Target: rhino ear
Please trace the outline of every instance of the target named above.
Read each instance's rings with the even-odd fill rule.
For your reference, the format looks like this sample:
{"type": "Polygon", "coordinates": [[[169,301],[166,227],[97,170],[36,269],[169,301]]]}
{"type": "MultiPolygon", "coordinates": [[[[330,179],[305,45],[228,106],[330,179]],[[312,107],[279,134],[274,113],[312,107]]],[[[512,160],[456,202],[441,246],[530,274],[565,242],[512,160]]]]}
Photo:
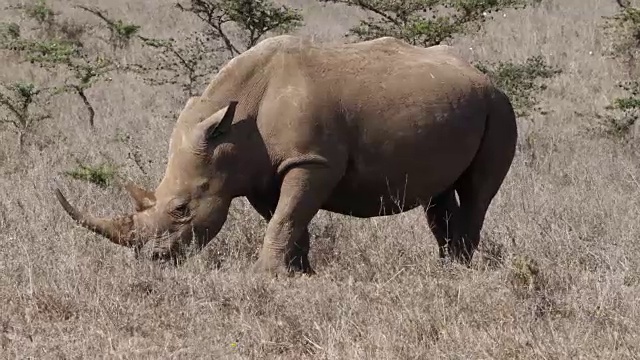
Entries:
{"type": "Polygon", "coordinates": [[[224,109],[221,110],[209,118],[203,121],[203,125],[205,126],[205,137],[207,142],[209,142],[218,136],[227,132],[231,127],[235,113],[238,101],[230,101],[229,105],[224,109]],[[216,118],[220,111],[225,111],[223,116],[219,122],[216,118]]]}
{"type": "Polygon", "coordinates": [[[154,193],[139,187],[131,182],[125,184],[125,188],[128,192],[131,197],[136,211],[140,212],[145,210],[154,206],[156,202],[156,199],[154,193]]]}

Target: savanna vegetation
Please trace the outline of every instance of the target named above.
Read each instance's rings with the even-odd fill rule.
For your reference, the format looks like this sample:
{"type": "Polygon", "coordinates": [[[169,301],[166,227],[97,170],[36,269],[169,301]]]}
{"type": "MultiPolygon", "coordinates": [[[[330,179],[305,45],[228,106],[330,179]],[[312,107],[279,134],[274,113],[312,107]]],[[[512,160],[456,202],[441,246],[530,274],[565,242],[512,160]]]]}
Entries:
{"type": "Polygon", "coordinates": [[[640,116],[640,2],[617,0],[259,0],[75,1],[59,0],[4,0],[0,1],[0,313],[0,353],[3,358],[78,358],[102,356],[124,358],[264,358],[379,359],[438,358],[636,358],[640,352],[640,243],[640,161],[637,155],[637,121],[640,116]],[[143,260],[74,224],[57,203],[52,190],[59,186],[78,206],[99,215],[129,212],[132,208],[121,184],[129,179],[152,189],[163,176],[170,131],[187,98],[200,92],[223,64],[266,37],[286,32],[322,42],[348,42],[391,35],[420,46],[449,44],[509,94],[519,115],[519,144],[512,169],[490,208],[482,234],[481,247],[470,268],[437,259],[437,246],[419,209],[392,217],[359,220],[322,211],[311,224],[311,259],[317,274],[268,281],[248,271],[256,258],[266,224],[244,199],[237,199],[221,234],[200,252],[178,267],[143,260]]]}

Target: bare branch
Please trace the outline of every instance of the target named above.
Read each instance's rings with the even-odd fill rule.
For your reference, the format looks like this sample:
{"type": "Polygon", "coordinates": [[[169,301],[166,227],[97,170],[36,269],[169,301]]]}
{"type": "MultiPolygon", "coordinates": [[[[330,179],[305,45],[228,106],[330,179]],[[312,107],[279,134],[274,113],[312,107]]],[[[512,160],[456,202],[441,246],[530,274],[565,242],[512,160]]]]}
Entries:
{"type": "Polygon", "coordinates": [[[107,17],[100,11],[96,9],[87,7],[83,5],[76,5],[73,7],[78,8],[84,10],[93,14],[101,19],[105,22],[111,27],[115,27],[116,23],[107,17]]]}
{"type": "Polygon", "coordinates": [[[82,100],[85,106],[89,113],[89,123],[92,128],[94,127],[95,111],[92,105],[88,99],[85,93],[83,88],[79,86],[74,86],[74,88],[77,94],[82,100]]]}
{"type": "Polygon", "coordinates": [[[616,2],[621,8],[625,9],[630,7],[630,0],[616,0],[616,2]]]}

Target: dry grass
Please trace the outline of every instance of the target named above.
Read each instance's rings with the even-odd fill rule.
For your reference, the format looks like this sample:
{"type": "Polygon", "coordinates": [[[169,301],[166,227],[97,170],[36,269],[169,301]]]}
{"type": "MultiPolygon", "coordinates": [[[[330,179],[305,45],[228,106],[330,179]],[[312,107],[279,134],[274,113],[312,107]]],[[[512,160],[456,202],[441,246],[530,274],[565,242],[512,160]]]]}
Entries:
{"type": "MultiPolygon", "coordinates": [[[[174,87],[152,88],[124,75],[89,91],[98,112],[95,132],[86,125],[82,106],[70,95],[54,103],[54,118],[39,127],[23,154],[18,153],[14,134],[0,131],[0,352],[3,358],[92,358],[98,356],[133,358],[313,358],[329,359],[494,358],[637,358],[640,351],[640,287],[639,236],[640,163],[634,150],[583,131],[616,93],[614,83],[621,75],[614,62],[604,57],[606,41],[600,31],[601,16],[615,12],[615,0],[545,0],[541,8],[508,13],[487,26],[487,33],[454,41],[464,55],[476,60],[520,60],[539,53],[564,70],[543,95],[543,104],[550,113],[520,120],[520,146],[511,172],[492,205],[483,232],[483,245],[472,269],[437,262],[436,244],[418,210],[391,218],[357,220],[323,212],[312,223],[312,258],[317,276],[270,281],[255,278],[247,271],[261,242],[265,224],[245,202],[238,199],[221,235],[203,252],[178,269],[134,260],[131,254],[72,224],[50,191],[58,183],[76,204],[101,215],[131,210],[121,188],[102,189],[59,175],[74,166],[76,158],[96,163],[109,159],[121,164],[123,175],[152,187],[162,175],[172,118],[162,117],[180,110],[185,97],[174,87]],[[145,165],[141,170],[126,156],[133,148],[115,140],[118,133],[128,133],[142,150],[145,165]]],[[[171,9],[172,1],[95,1],[114,15],[143,25],[150,35],[167,36],[196,27],[193,21],[171,9]]],[[[304,8],[309,25],[300,32],[324,41],[337,41],[359,14],[337,7],[323,8],[306,0],[287,2],[304,8]]],[[[0,70],[0,80],[46,75],[4,58],[0,70]]],[[[53,5],[68,16],[85,17],[58,0],[53,5]]]]}

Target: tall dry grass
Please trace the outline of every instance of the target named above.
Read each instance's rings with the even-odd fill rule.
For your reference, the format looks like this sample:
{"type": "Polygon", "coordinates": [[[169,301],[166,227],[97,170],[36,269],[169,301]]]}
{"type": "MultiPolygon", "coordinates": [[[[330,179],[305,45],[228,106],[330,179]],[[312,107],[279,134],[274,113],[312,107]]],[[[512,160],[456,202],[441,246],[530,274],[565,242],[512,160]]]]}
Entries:
{"type": "MultiPolygon", "coordinates": [[[[633,147],[620,145],[586,131],[618,91],[614,85],[623,73],[604,53],[607,43],[601,31],[602,15],[614,14],[615,0],[545,0],[540,8],[506,12],[485,27],[487,32],[455,40],[453,44],[470,60],[521,60],[538,53],[565,72],[549,82],[549,88],[541,95],[547,114],[520,119],[520,141],[513,167],[491,207],[484,227],[482,247],[471,269],[438,262],[436,245],[419,210],[394,217],[360,220],[323,212],[312,223],[312,260],[318,275],[268,281],[254,278],[248,270],[261,243],[265,222],[243,201],[238,199],[221,235],[202,252],[177,269],[136,260],[127,252],[74,225],[56,201],[51,188],[59,185],[77,205],[102,216],[131,210],[124,192],[115,186],[104,190],[60,175],[76,165],[76,159],[93,163],[109,160],[122,165],[122,175],[152,188],[162,176],[173,116],[184,104],[184,95],[175,87],[150,87],[124,74],[89,91],[98,113],[93,132],[84,121],[84,107],[72,96],[62,97],[53,105],[54,117],[38,128],[22,154],[18,152],[15,136],[4,128],[0,133],[0,350],[2,358],[324,358],[328,359],[523,358],[637,358],[640,351],[640,299],[639,236],[640,163],[633,147]],[[127,155],[139,146],[145,165],[139,168],[127,155]],[[131,135],[131,145],[115,140],[122,133],[131,135]]],[[[112,15],[144,26],[145,33],[160,37],[180,34],[198,27],[196,21],[172,9],[173,1],[95,1],[112,15]]],[[[308,25],[299,32],[320,41],[337,41],[362,13],[336,6],[321,7],[309,0],[287,1],[302,8],[308,25]]],[[[0,80],[52,76],[3,56],[0,80]]],[[[52,5],[66,16],[86,20],[88,16],[70,8],[68,1],[56,0],[52,5]]]]}

